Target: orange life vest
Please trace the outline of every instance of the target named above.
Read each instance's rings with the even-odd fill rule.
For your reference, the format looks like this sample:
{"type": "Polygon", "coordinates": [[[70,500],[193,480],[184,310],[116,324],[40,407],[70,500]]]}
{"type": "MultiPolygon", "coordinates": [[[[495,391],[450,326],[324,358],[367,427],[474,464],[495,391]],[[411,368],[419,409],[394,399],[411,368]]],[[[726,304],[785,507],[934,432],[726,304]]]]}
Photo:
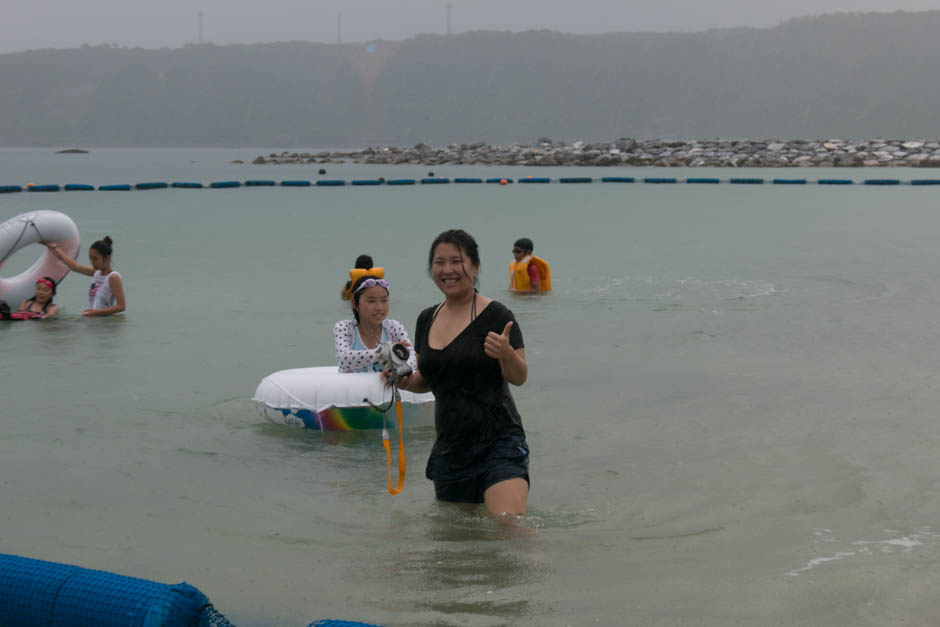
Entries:
{"type": "Polygon", "coordinates": [[[533,288],[528,275],[528,266],[530,263],[536,266],[540,275],[539,286],[540,291],[552,291],[551,278],[551,271],[549,266],[546,261],[533,255],[529,255],[518,262],[513,261],[509,263],[510,285],[509,289],[520,291],[531,291],[533,288]]]}
{"type": "Polygon", "coordinates": [[[376,267],[368,269],[361,269],[357,268],[349,270],[349,281],[343,291],[342,296],[344,300],[351,300],[352,296],[352,287],[358,279],[364,276],[375,276],[379,278],[384,278],[384,268],[380,267],[376,267]]]}

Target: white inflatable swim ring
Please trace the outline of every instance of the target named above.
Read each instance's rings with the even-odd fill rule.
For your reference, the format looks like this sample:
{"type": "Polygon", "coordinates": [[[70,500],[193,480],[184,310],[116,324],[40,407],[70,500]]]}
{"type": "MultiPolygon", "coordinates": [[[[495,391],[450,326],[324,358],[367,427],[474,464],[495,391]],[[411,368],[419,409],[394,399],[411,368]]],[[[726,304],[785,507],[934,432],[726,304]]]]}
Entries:
{"type": "MultiPolygon", "coordinates": [[[[253,399],[260,414],[271,422],[321,430],[381,429],[383,425],[383,413],[369,405],[369,401],[376,406],[387,407],[392,394],[384,385],[377,373],[339,373],[336,366],[281,370],[265,377],[258,386],[253,399]]],[[[416,394],[402,390],[403,426],[433,425],[434,405],[434,394],[416,394]]],[[[398,423],[393,406],[388,412],[387,421],[389,429],[398,423]]]]}
{"type": "MultiPolygon", "coordinates": [[[[39,210],[33,212],[25,213],[10,219],[0,225],[0,271],[8,259],[27,246],[47,242],[56,243],[60,249],[73,259],[77,257],[80,246],[79,232],[74,222],[66,214],[48,210],[39,210]]],[[[26,270],[10,278],[0,277],[0,298],[14,309],[24,300],[34,295],[36,279],[46,276],[53,278],[57,284],[69,273],[69,268],[46,248],[42,246],[42,256],[26,270]]]]}

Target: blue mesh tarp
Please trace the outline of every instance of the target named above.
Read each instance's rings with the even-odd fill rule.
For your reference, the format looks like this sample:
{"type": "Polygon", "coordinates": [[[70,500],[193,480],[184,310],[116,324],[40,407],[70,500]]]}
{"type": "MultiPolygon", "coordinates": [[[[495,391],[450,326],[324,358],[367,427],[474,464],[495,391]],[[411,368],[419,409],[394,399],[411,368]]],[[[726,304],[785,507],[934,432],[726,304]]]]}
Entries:
{"type": "Polygon", "coordinates": [[[205,613],[214,612],[206,597],[198,589],[185,583],[170,585],[89,569],[0,553],[0,625],[14,625],[24,627],[119,627],[194,626],[207,624],[205,613]]]}

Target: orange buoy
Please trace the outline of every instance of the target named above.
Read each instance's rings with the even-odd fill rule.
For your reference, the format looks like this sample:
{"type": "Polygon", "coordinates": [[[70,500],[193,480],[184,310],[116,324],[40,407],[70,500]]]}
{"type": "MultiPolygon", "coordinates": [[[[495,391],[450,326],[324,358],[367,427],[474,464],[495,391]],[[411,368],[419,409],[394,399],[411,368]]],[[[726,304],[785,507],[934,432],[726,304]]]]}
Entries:
{"type": "Polygon", "coordinates": [[[499,184],[502,185],[507,185],[508,183],[509,182],[505,179],[501,179],[499,184]]]}

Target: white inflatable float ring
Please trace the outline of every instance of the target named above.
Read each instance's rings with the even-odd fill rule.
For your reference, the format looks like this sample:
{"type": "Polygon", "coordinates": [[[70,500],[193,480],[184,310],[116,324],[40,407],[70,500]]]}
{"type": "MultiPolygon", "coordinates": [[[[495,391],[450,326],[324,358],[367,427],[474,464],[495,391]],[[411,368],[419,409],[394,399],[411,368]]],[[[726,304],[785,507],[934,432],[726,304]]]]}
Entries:
{"type": "MultiPolygon", "coordinates": [[[[25,213],[10,219],[0,225],[0,271],[6,261],[19,251],[32,244],[56,243],[63,252],[73,259],[77,257],[80,246],[79,232],[74,222],[66,214],[48,210],[39,210],[33,212],[25,213]]],[[[26,270],[10,278],[0,277],[0,298],[14,309],[24,300],[34,295],[36,280],[45,276],[52,278],[57,284],[69,273],[69,268],[45,247],[42,247],[42,256],[26,270]]]]}
{"type": "MultiPolygon", "coordinates": [[[[253,399],[260,414],[271,422],[326,431],[335,430],[383,429],[383,413],[368,403],[385,408],[391,399],[391,391],[385,388],[378,373],[339,373],[336,365],[282,370],[265,377],[258,386],[253,399]]],[[[434,397],[432,393],[418,394],[400,391],[403,413],[403,427],[433,424],[434,408],[434,397]]],[[[395,412],[393,408],[387,416],[389,429],[396,424],[395,412]]]]}

